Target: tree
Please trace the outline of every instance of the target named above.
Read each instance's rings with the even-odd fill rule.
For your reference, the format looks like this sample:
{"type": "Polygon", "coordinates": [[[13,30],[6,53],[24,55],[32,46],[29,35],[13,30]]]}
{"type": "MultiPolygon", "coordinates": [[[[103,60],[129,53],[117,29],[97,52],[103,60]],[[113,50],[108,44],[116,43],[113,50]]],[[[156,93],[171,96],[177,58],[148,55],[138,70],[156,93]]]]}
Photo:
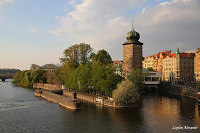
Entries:
{"type": "Polygon", "coordinates": [[[111,95],[113,90],[115,89],[117,84],[122,80],[122,77],[119,75],[115,73],[115,70],[112,64],[107,64],[109,65],[98,63],[100,62],[93,62],[92,65],[92,74],[91,85],[96,91],[100,92],[104,95],[110,96],[111,95]]]}
{"type": "Polygon", "coordinates": [[[30,70],[39,69],[41,67],[39,65],[35,64],[31,64],[31,66],[30,70]]]}
{"type": "Polygon", "coordinates": [[[148,67],[147,70],[150,71],[154,71],[152,67],[148,67]]]}
{"type": "Polygon", "coordinates": [[[100,63],[103,64],[111,64],[112,63],[112,59],[108,52],[107,51],[103,49],[104,50],[99,50],[96,55],[95,53],[92,57],[92,61],[95,62],[95,61],[100,63]]]}
{"type": "Polygon", "coordinates": [[[137,86],[132,82],[128,80],[124,80],[126,81],[123,81],[117,85],[117,89],[114,90],[112,94],[113,100],[116,102],[124,104],[129,104],[134,103],[138,100],[140,95],[139,95],[137,86]]]}
{"type": "Polygon", "coordinates": [[[142,73],[142,71],[138,69],[133,69],[128,76],[128,80],[134,83],[137,88],[140,89],[142,88],[143,84],[143,82],[146,75],[147,77],[147,72],[146,74],[142,73]]]}
{"type": "Polygon", "coordinates": [[[31,75],[30,75],[32,80],[31,81],[31,85],[33,85],[35,83],[44,83],[48,80],[47,79],[45,76],[45,70],[44,70],[40,68],[36,69],[31,71],[31,75]]]}
{"type": "Polygon", "coordinates": [[[21,71],[15,74],[13,78],[13,83],[15,83],[15,84],[27,87],[31,87],[34,83],[45,83],[47,79],[46,78],[44,75],[45,71],[39,68],[40,69],[31,70],[21,71]]]}
{"type": "Polygon", "coordinates": [[[70,65],[70,67],[75,68],[76,68],[81,64],[86,64],[86,63],[91,61],[91,55],[93,54],[93,50],[90,46],[89,44],[81,43],[80,44],[76,44],[70,47],[64,51],[64,58],[61,58],[61,63],[66,64],[66,63],[70,65]]]}

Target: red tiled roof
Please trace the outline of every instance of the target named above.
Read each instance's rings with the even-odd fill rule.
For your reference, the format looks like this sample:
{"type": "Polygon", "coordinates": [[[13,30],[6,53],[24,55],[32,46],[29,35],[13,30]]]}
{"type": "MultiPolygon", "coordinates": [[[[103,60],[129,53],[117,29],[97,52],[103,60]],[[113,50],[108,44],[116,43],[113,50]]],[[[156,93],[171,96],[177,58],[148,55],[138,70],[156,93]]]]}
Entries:
{"type": "MultiPolygon", "coordinates": [[[[180,56],[183,57],[194,57],[196,55],[193,53],[185,53],[184,52],[180,53],[180,56]]],[[[167,57],[167,56],[171,58],[176,57],[176,53],[173,53],[169,54],[165,57],[167,57]]]]}
{"type": "Polygon", "coordinates": [[[160,57],[160,54],[164,55],[162,56],[168,55],[166,54],[172,52],[169,50],[170,51],[166,51],[160,52],[155,55],[150,55],[146,57],[144,57],[145,59],[153,57],[156,58],[156,57],[160,57]]]}
{"type": "Polygon", "coordinates": [[[157,56],[160,57],[160,54],[165,55],[168,53],[172,52],[169,50],[170,51],[165,51],[157,53],[157,56]]]}
{"type": "Polygon", "coordinates": [[[120,64],[118,63],[123,63],[123,61],[119,60],[114,60],[113,63],[120,64]]]}
{"type": "Polygon", "coordinates": [[[182,52],[184,53],[180,53],[181,57],[194,57],[196,55],[193,53],[186,53],[182,52]]]}
{"type": "Polygon", "coordinates": [[[172,53],[167,55],[168,56],[171,58],[176,57],[176,53],[172,53]]]}

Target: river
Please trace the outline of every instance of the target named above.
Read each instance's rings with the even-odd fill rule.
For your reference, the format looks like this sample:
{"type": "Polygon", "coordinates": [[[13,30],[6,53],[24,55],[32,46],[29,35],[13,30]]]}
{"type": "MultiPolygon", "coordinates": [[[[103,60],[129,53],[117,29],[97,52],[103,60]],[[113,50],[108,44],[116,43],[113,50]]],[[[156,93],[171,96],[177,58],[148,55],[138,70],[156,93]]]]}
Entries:
{"type": "Polygon", "coordinates": [[[117,109],[103,107],[85,103],[81,103],[81,109],[77,111],[73,111],[65,108],[59,105],[34,96],[34,91],[31,89],[16,86],[12,85],[10,81],[6,82],[0,82],[0,133],[8,132],[12,133],[16,132],[20,133],[27,132],[32,132],[36,133],[41,132],[48,132],[53,133],[57,132],[74,133],[78,132],[85,133],[124,133],[140,132],[155,133],[160,132],[164,133],[177,132],[200,132],[200,107],[197,103],[195,99],[188,98],[184,97],[179,97],[167,94],[153,93],[147,93],[142,96],[141,102],[137,108],[117,109]],[[172,128],[179,127],[183,127],[185,126],[192,127],[196,127],[197,129],[190,130],[188,129],[180,129],[176,130],[172,128]]]}

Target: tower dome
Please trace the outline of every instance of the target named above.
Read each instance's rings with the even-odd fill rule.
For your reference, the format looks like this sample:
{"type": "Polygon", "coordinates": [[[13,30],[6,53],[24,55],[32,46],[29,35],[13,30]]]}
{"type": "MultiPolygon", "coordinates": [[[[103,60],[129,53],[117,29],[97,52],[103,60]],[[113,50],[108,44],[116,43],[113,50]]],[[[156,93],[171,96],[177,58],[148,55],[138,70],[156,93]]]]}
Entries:
{"type": "Polygon", "coordinates": [[[140,38],[140,34],[133,29],[133,30],[127,33],[126,36],[126,38],[129,42],[129,40],[133,40],[138,41],[140,38]]]}

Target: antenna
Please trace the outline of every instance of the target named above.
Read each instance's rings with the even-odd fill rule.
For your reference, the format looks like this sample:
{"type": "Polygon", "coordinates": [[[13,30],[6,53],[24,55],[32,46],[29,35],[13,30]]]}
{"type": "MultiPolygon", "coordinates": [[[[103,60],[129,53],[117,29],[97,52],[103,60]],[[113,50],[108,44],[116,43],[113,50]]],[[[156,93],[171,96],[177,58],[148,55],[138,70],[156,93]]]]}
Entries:
{"type": "Polygon", "coordinates": [[[132,20],[132,30],[134,30],[133,25],[134,20],[132,20]]]}

